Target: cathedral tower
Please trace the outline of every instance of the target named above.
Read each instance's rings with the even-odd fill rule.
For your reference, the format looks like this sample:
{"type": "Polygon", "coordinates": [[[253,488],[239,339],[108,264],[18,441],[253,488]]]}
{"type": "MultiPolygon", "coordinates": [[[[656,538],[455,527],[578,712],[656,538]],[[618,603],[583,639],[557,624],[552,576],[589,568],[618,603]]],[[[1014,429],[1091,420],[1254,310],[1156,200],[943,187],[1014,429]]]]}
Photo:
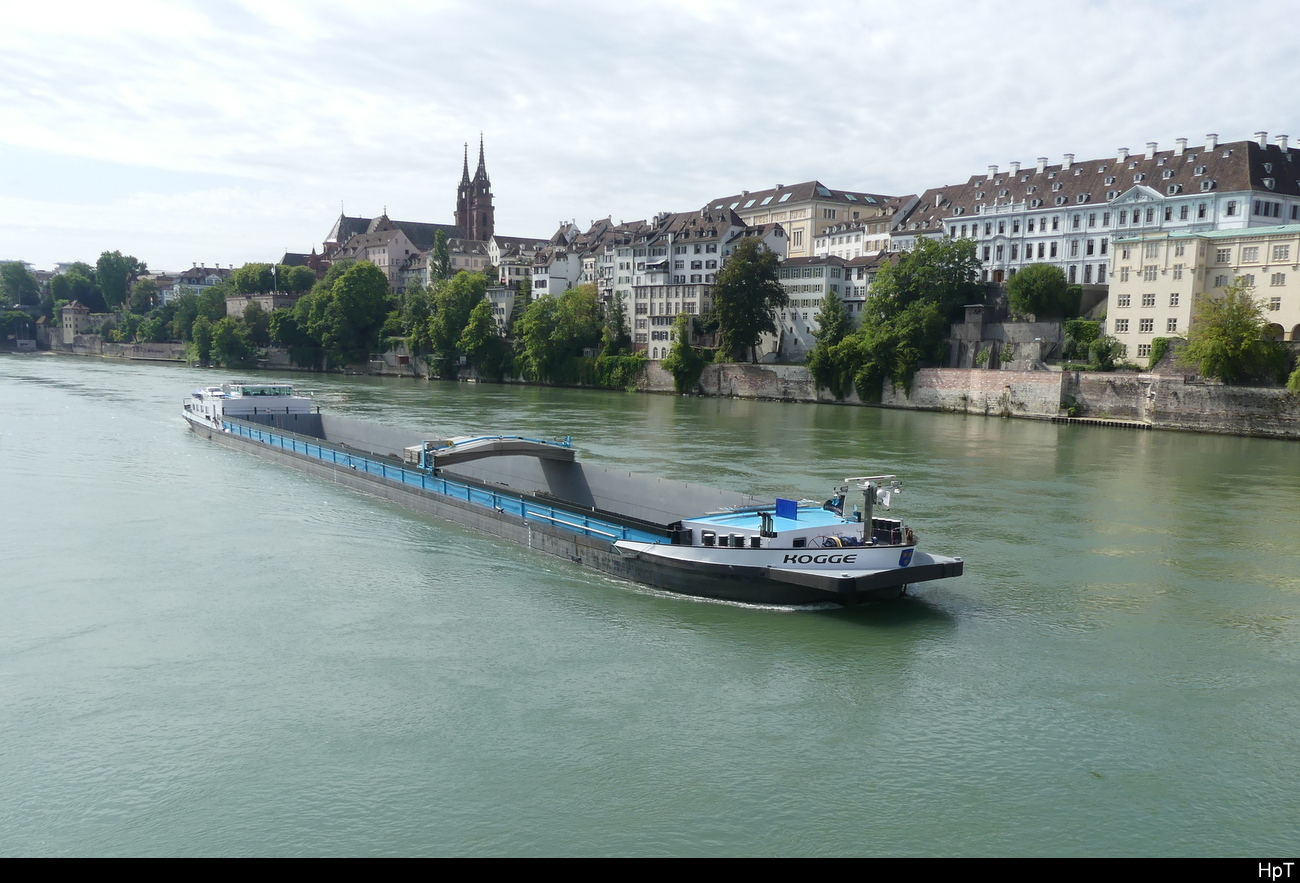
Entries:
{"type": "Polygon", "coordinates": [[[474,178],[470,179],[468,167],[468,145],[466,144],[462,176],[458,189],[455,222],[466,239],[481,241],[491,238],[494,232],[494,211],[490,180],[485,165],[483,140],[481,135],[478,166],[474,178]]]}

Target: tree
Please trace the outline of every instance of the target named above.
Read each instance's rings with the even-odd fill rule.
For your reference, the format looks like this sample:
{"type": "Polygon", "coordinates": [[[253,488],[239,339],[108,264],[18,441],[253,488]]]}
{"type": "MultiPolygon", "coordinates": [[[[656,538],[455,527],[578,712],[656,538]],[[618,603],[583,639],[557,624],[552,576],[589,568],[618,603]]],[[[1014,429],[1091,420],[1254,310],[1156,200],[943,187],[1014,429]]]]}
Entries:
{"type": "Polygon", "coordinates": [[[40,299],[40,285],[35,276],[21,262],[15,261],[0,265],[0,300],[7,305],[39,304],[40,299]]]}
{"type": "Polygon", "coordinates": [[[310,290],[316,281],[315,273],[306,266],[291,266],[279,265],[278,270],[278,279],[277,286],[279,290],[297,294],[302,294],[310,290]]]}
{"type": "Polygon", "coordinates": [[[682,314],[675,319],[672,329],[672,343],[667,354],[660,362],[661,367],[673,375],[675,392],[688,393],[695,390],[705,365],[705,359],[689,344],[688,316],[682,314]]]}
{"type": "Polygon", "coordinates": [[[275,278],[271,263],[247,263],[230,274],[229,281],[235,291],[241,294],[255,294],[271,292],[275,286],[275,278]]]}
{"type": "Polygon", "coordinates": [[[270,332],[270,316],[258,302],[254,301],[248,305],[242,317],[242,321],[248,342],[254,346],[264,347],[269,345],[271,341],[270,332]]]}
{"type": "Polygon", "coordinates": [[[461,352],[458,344],[469,321],[471,313],[486,294],[486,278],[481,274],[462,271],[451,280],[436,287],[431,308],[432,316],[428,322],[430,343],[438,368],[438,373],[443,376],[454,376],[461,352]]]}
{"type": "Polygon", "coordinates": [[[291,362],[300,367],[319,370],[323,359],[323,350],[318,341],[310,335],[291,310],[275,310],[270,316],[269,331],[272,340],[286,348],[291,362]]]}
{"type": "Polygon", "coordinates": [[[50,281],[50,290],[54,300],[78,301],[85,305],[91,312],[107,312],[107,307],[99,287],[94,280],[95,270],[84,263],[76,263],[63,273],[55,276],[50,281]]]}
{"type": "Polygon", "coordinates": [[[465,353],[470,363],[478,369],[480,377],[500,382],[504,377],[509,359],[510,349],[498,329],[491,303],[485,299],[479,301],[473,308],[457,345],[458,349],[465,353]]]}
{"type": "Polygon", "coordinates": [[[192,328],[192,343],[194,359],[204,366],[208,365],[211,359],[214,327],[212,322],[206,316],[199,316],[195,321],[192,328]]]}
{"type": "Polygon", "coordinates": [[[622,298],[616,295],[612,299],[606,309],[605,323],[602,335],[602,355],[614,356],[632,352],[632,340],[628,322],[625,303],[622,298]]]}
{"type": "Polygon", "coordinates": [[[211,355],[225,367],[234,367],[249,361],[252,351],[244,329],[234,318],[226,317],[219,321],[212,330],[211,355]]]}
{"type": "Polygon", "coordinates": [[[818,388],[828,388],[840,399],[846,394],[853,379],[843,375],[833,355],[833,350],[853,329],[852,321],[842,300],[833,291],[824,298],[817,317],[816,343],[807,358],[806,364],[818,388]]]}
{"type": "Polygon", "coordinates": [[[450,258],[447,234],[442,230],[436,230],[433,247],[429,260],[429,269],[431,280],[444,280],[450,276],[450,258]]]}
{"type": "Polygon", "coordinates": [[[389,293],[387,275],[369,261],[361,261],[348,266],[331,281],[328,274],[325,282],[329,285],[313,291],[307,332],[322,345],[328,367],[332,367],[364,361],[377,346],[379,332],[389,312],[389,293]]]}
{"type": "Polygon", "coordinates": [[[598,348],[603,328],[597,292],[594,285],[588,284],[569,289],[559,296],[544,295],[527,306],[517,325],[519,348],[516,363],[526,378],[536,381],[569,384],[582,382],[584,375],[583,350],[598,348]]]}
{"type": "Polygon", "coordinates": [[[788,304],[789,299],[778,277],[779,258],[775,253],[765,249],[757,239],[747,238],[742,240],[724,262],[713,290],[714,314],[719,323],[721,348],[730,356],[739,360],[748,349],[751,361],[755,359],[754,351],[763,333],[776,334],[775,311],[788,304]]]}
{"type": "Polygon", "coordinates": [[[1032,314],[1036,317],[1069,315],[1078,309],[1078,300],[1071,298],[1071,288],[1063,270],[1054,265],[1041,263],[1027,266],[1017,272],[1007,284],[1008,300],[1013,311],[1020,315],[1032,314]]]}
{"type": "Polygon", "coordinates": [[[1264,336],[1266,325],[1262,305],[1253,297],[1253,287],[1242,277],[1237,277],[1220,296],[1201,295],[1196,302],[1196,313],[1189,329],[1188,343],[1181,355],[1181,361],[1196,368],[1203,376],[1231,383],[1278,379],[1286,368],[1287,352],[1283,345],[1264,336]]]}
{"type": "Polygon", "coordinates": [[[131,289],[131,293],[128,302],[128,309],[133,313],[141,315],[147,314],[157,305],[158,291],[157,285],[153,280],[147,278],[137,280],[131,289]]]}
{"type": "Polygon", "coordinates": [[[140,275],[147,273],[147,265],[132,256],[124,256],[120,251],[106,252],[102,253],[96,264],[95,280],[99,284],[105,303],[110,310],[116,310],[126,302],[130,284],[140,275]]]}
{"type": "Polygon", "coordinates": [[[893,311],[901,311],[914,302],[924,300],[935,303],[946,318],[958,319],[963,306],[984,302],[985,291],[978,281],[980,266],[974,241],[965,239],[922,239],[910,250],[902,253],[897,260],[882,267],[872,285],[871,292],[893,304],[893,311]]]}

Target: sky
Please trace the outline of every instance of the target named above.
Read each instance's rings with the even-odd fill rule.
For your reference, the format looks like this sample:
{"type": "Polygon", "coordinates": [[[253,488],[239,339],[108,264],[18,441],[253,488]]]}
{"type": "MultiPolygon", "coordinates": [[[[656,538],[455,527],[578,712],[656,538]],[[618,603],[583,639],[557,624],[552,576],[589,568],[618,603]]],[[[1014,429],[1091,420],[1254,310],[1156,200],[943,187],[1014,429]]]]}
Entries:
{"type": "Polygon", "coordinates": [[[716,197],[816,179],[831,187],[900,196],[967,179],[992,164],[1098,158],[1155,141],[1165,150],[1176,138],[1242,140],[1261,130],[1300,138],[1295,85],[1300,35],[1275,2],[982,2],[978,0],[911,0],[907,2],[489,2],[280,2],[76,2],[0,0],[0,259],[23,259],[42,269],[120,249],[159,271],[276,260],[285,252],[317,249],[339,213],[452,224],[465,142],[470,142],[472,173],[481,132],[495,197],[497,233],[548,238],[561,221],[632,220],[699,208],[716,197]]]}

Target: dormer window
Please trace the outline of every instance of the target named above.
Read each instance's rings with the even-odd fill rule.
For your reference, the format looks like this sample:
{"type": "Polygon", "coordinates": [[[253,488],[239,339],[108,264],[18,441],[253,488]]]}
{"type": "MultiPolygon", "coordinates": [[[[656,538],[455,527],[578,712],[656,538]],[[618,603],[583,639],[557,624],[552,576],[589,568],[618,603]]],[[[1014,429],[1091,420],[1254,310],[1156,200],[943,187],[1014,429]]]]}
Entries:
{"type": "Polygon", "coordinates": [[[1215,182],[1210,179],[1206,179],[1201,182],[1200,189],[1203,191],[1209,191],[1215,189],[1215,182]]]}
{"type": "Polygon", "coordinates": [[[1276,180],[1271,177],[1262,178],[1262,182],[1265,187],[1270,190],[1274,190],[1276,185],[1276,180]]]}
{"type": "Polygon", "coordinates": [[[1034,193],[1037,189],[1035,185],[1029,185],[1026,189],[1026,193],[1034,193]]]}
{"type": "Polygon", "coordinates": [[[1074,175],[1077,176],[1081,175],[1082,171],[1082,167],[1077,167],[1074,171],[1074,175]]]}
{"type": "Polygon", "coordinates": [[[1115,190],[1107,191],[1106,197],[1108,201],[1115,199],[1119,195],[1119,191],[1115,190]]]}
{"type": "Polygon", "coordinates": [[[1067,198],[1064,196],[1057,196],[1055,202],[1057,206],[1063,205],[1067,202],[1067,198]]]}
{"type": "Polygon", "coordinates": [[[1097,169],[1097,173],[1103,173],[1107,170],[1107,166],[1104,164],[1100,164],[1097,169]]]}
{"type": "Polygon", "coordinates": [[[1077,195],[1076,200],[1079,204],[1085,203],[1089,201],[1089,194],[1083,193],[1077,195]]]}
{"type": "Polygon", "coordinates": [[[1107,176],[1103,182],[1107,185],[1113,185],[1115,182],[1115,176],[1107,176]]]}
{"type": "Polygon", "coordinates": [[[1202,165],[1194,167],[1194,175],[1199,176],[1205,174],[1206,170],[1206,166],[1202,165]]]}
{"type": "Polygon", "coordinates": [[[1058,182],[1052,184],[1052,191],[1060,191],[1063,187],[1062,183],[1058,182]]]}
{"type": "Polygon", "coordinates": [[[1140,172],[1134,174],[1134,182],[1142,182],[1145,178],[1145,174],[1140,172]]]}
{"type": "Polygon", "coordinates": [[[976,199],[978,199],[982,200],[985,196],[985,192],[983,191],[978,191],[976,194],[976,199]]]}
{"type": "Polygon", "coordinates": [[[1272,162],[1263,163],[1263,169],[1265,173],[1270,173],[1273,171],[1272,162]]]}
{"type": "Polygon", "coordinates": [[[1162,174],[1163,179],[1167,179],[1172,178],[1173,174],[1173,170],[1166,169],[1162,174]]]}
{"type": "Polygon", "coordinates": [[[1042,200],[1039,198],[1035,198],[1030,201],[1030,205],[1032,208],[1036,208],[1042,205],[1042,200]]]}
{"type": "Polygon", "coordinates": [[[1168,184],[1166,190],[1167,195],[1174,195],[1181,191],[1181,186],[1177,184],[1168,184]]]}
{"type": "Polygon", "coordinates": [[[1008,189],[1000,189],[998,193],[998,197],[1004,197],[1008,196],[1008,189]]]}
{"type": "Polygon", "coordinates": [[[1134,169],[1138,166],[1137,165],[1136,161],[1129,163],[1128,167],[1130,170],[1134,169]]]}

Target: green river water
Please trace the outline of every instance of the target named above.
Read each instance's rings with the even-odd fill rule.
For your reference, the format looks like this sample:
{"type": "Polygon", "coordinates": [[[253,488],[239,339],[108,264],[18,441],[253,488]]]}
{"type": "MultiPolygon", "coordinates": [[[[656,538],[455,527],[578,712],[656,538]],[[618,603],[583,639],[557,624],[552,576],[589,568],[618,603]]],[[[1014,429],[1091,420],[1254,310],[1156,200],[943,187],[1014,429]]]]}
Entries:
{"type": "Polygon", "coordinates": [[[821,498],[843,476],[895,472],[906,486],[895,506],[920,533],[922,549],[965,558],[964,577],[920,586],[907,599],[863,608],[786,611],[683,599],[624,583],[196,438],[178,413],[189,389],[234,377],[222,372],[34,355],[0,355],[0,855],[131,854],[283,854],[1282,855],[1300,853],[1300,442],[1058,426],[1037,422],[872,409],[351,377],[289,376],[329,411],[450,435],[482,432],[572,436],[583,459],[756,493],[821,498]]]}

